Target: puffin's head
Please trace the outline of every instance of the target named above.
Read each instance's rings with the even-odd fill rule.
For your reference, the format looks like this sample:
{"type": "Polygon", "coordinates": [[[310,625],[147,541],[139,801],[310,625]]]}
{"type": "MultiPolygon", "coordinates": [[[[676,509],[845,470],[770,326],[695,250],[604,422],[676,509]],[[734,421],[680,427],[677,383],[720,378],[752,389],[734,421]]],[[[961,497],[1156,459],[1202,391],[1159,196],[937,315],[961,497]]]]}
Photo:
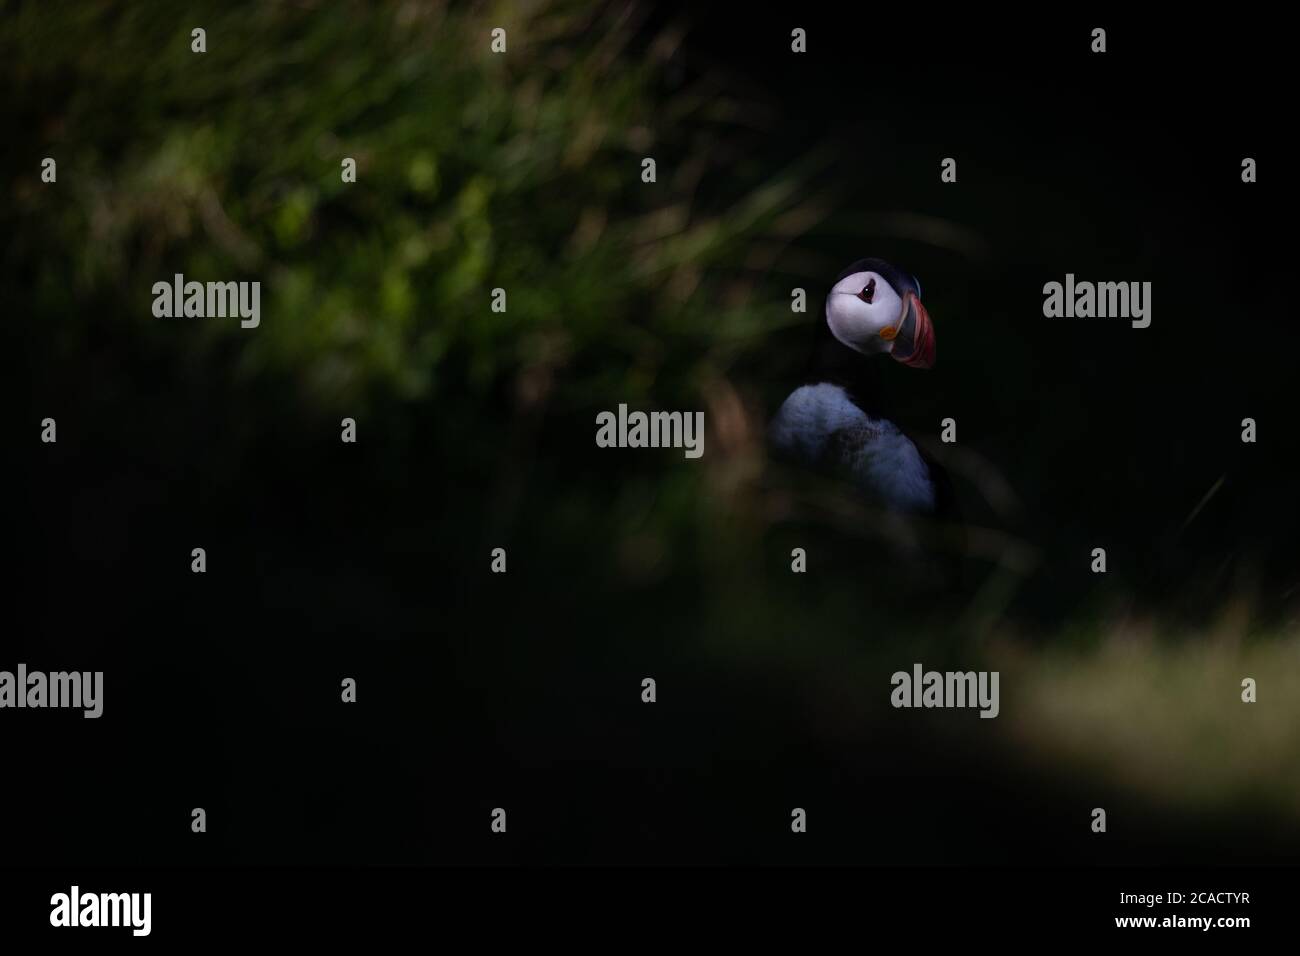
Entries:
{"type": "Polygon", "coordinates": [[[935,333],[929,316],[920,299],[920,287],[915,278],[880,259],[864,259],[856,262],[838,276],[827,298],[826,317],[829,328],[837,340],[863,354],[888,353],[897,361],[912,367],[929,368],[934,364],[936,352],[935,333]]]}

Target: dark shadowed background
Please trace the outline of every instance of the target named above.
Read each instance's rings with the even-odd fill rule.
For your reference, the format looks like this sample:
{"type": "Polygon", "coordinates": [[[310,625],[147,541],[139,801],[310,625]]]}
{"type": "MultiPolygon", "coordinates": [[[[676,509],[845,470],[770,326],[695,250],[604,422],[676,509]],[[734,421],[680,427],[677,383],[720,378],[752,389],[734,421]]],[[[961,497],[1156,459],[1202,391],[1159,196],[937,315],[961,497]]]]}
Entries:
{"type": "Polygon", "coordinates": [[[9,862],[1293,862],[1300,849],[1300,638],[1297,623],[1291,204],[1280,151],[1280,38],[1229,23],[999,14],[950,20],[930,11],[555,3],[497,7],[408,4],[14,5],[0,26],[6,376],[19,390],[6,415],[22,496],[11,498],[15,587],[0,668],[104,670],[105,717],[24,710],[0,714],[9,862]],[[882,369],[896,418],[952,472],[965,521],[959,585],[921,601],[896,593],[875,515],[842,491],[770,465],[761,430],[803,369],[831,278],[862,256],[884,256],[919,276],[939,338],[935,370],[882,369]],[[912,665],[1001,671],[1001,716],[890,709],[889,674],[912,665]],[[706,411],[706,454],[595,448],[595,414],[619,406],[706,411]],[[154,319],[150,289],[178,271],[193,279],[262,281],[261,327],[214,319],[154,319]],[[1151,281],[1153,324],[1043,318],[1042,286],[1072,271],[1082,281],[1151,281]],[[507,808],[509,835],[489,833],[491,808],[507,808]],[[942,418],[957,419],[958,445],[936,442],[942,418]],[[789,573],[790,548],[808,549],[808,574],[789,573]],[[1091,27],[1108,28],[1108,53],[1089,53],[1091,27]],[[793,806],[809,810],[809,833],[789,833],[793,806]],[[338,441],[342,416],[358,420],[357,444],[338,441]],[[1108,809],[1106,836],[1089,832],[1092,807],[1108,809]],[[793,287],[808,289],[809,313],[790,314],[793,287]],[[489,53],[494,26],[508,29],[507,55],[489,53]],[[489,573],[492,548],[508,549],[508,573],[489,573]],[[1242,157],[1258,159],[1260,182],[1241,183],[1242,157]],[[209,833],[190,833],[191,808],[207,809],[209,833]],[[1260,682],[1257,705],[1238,699],[1245,676],[1260,682]],[[343,156],[358,159],[358,182],[339,182],[343,156]],[[1096,546],[1108,549],[1108,574],[1088,572],[1096,546]],[[190,573],[191,548],[207,549],[208,573],[190,573]],[[58,183],[40,183],[43,157],[58,159],[58,183]],[[339,702],[342,678],[358,680],[358,703],[339,702]],[[789,52],[793,27],[808,30],[808,53],[789,52]],[[940,183],[942,158],[958,160],[958,183],[940,183]],[[57,445],[39,443],[44,417],[57,419],[57,445]],[[189,52],[194,26],[206,28],[208,53],[189,52]],[[658,182],[640,182],[643,156],[657,159],[658,182]],[[1258,443],[1240,442],[1242,418],[1258,421],[1258,443]],[[657,679],[658,703],[640,703],[645,676],[657,679]],[[507,313],[489,311],[494,287],[508,290],[507,313]]]}

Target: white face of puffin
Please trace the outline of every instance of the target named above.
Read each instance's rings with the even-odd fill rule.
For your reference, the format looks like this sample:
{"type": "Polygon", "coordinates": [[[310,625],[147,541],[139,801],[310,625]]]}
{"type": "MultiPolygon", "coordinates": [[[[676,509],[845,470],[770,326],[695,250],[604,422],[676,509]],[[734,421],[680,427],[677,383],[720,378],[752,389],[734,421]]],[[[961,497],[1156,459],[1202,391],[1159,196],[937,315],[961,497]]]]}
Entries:
{"type": "Polygon", "coordinates": [[[855,272],[838,281],[827,298],[826,313],[827,323],[837,340],[863,354],[886,353],[905,366],[924,369],[933,367],[936,354],[935,332],[928,311],[910,286],[901,297],[884,277],[873,271],[855,272]]]}
{"type": "Polygon", "coordinates": [[[844,344],[864,354],[872,354],[891,351],[902,318],[903,302],[889,283],[877,273],[868,271],[851,274],[837,282],[828,296],[826,308],[827,322],[835,338],[844,344]]]}

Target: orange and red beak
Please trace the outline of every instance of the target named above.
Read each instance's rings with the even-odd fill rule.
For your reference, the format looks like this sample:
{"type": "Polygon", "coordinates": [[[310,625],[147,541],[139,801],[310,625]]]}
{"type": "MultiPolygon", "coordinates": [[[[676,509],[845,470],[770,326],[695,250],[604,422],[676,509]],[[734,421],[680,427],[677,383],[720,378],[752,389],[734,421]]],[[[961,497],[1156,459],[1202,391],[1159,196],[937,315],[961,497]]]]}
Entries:
{"type": "Polygon", "coordinates": [[[902,318],[898,325],[891,354],[894,359],[907,366],[928,369],[934,365],[936,354],[936,339],[933,325],[927,311],[917,296],[909,291],[904,296],[902,318]]]}

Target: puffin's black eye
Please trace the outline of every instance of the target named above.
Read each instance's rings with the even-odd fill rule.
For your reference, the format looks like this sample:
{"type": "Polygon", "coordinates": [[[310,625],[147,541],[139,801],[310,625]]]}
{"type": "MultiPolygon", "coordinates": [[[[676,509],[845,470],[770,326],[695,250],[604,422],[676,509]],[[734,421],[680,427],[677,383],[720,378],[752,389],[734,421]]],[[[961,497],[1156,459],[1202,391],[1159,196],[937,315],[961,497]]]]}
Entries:
{"type": "Polygon", "coordinates": [[[861,300],[871,305],[873,300],[876,283],[875,277],[872,277],[858,295],[861,300]]]}

